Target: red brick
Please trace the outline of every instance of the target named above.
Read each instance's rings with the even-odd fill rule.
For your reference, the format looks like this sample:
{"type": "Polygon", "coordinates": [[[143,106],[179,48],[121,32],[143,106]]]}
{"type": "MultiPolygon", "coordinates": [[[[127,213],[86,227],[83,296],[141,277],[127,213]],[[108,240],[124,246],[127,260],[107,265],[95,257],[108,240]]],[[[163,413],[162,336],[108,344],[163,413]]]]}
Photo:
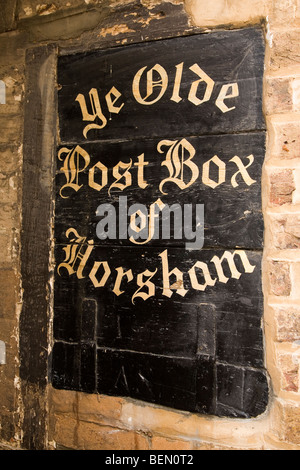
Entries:
{"type": "Polygon", "coordinates": [[[272,48],[270,48],[270,64],[271,70],[276,71],[285,68],[290,68],[294,66],[298,66],[300,62],[300,50],[299,46],[300,40],[300,33],[299,29],[294,29],[290,28],[283,31],[275,31],[272,36],[272,48]]]}
{"type": "Polygon", "coordinates": [[[292,80],[288,78],[273,78],[267,80],[266,91],[266,114],[272,114],[285,113],[289,112],[293,110],[293,93],[292,80]]]}
{"type": "Polygon", "coordinates": [[[270,203],[273,205],[282,205],[288,203],[292,203],[293,193],[295,189],[295,185],[293,175],[293,170],[283,170],[274,172],[270,175],[270,203]]]}
{"type": "Polygon", "coordinates": [[[288,392],[298,392],[299,388],[299,371],[298,356],[296,357],[292,352],[279,350],[277,353],[277,365],[279,369],[281,380],[281,390],[288,392]]]}
{"type": "Polygon", "coordinates": [[[270,151],[270,155],[275,158],[290,159],[296,158],[300,157],[300,122],[296,118],[292,118],[292,114],[289,119],[283,116],[271,119],[270,124],[270,143],[269,147],[270,151]]]}
{"type": "Polygon", "coordinates": [[[269,264],[269,269],[270,285],[272,294],[279,296],[287,296],[290,294],[291,288],[290,271],[290,267],[288,263],[280,261],[271,261],[269,264]]]}
{"type": "Polygon", "coordinates": [[[300,215],[294,214],[288,214],[284,215],[282,214],[273,216],[272,222],[272,235],[273,239],[272,242],[275,248],[284,249],[300,249],[300,215]]]}
{"type": "Polygon", "coordinates": [[[275,310],[274,315],[276,326],[276,333],[277,341],[291,342],[300,340],[300,310],[296,310],[291,308],[284,309],[275,310]]]}

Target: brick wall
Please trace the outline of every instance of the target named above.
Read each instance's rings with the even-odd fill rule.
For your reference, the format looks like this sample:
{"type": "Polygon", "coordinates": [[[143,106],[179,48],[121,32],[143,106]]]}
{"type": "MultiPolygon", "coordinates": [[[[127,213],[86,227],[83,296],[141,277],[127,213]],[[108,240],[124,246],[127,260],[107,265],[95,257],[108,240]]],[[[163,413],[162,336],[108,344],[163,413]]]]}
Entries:
{"type": "Polygon", "coordinates": [[[300,296],[298,276],[299,270],[299,236],[297,232],[299,217],[299,171],[297,163],[300,152],[299,140],[300,136],[299,97],[300,49],[299,44],[300,2],[284,1],[275,1],[269,5],[268,16],[268,51],[266,65],[265,94],[265,108],[269,137],[265,168],[265,179],[266,185],[264,197],[266,236],[266,247],[265,251],[266,271],[265,291],[266,295],[265,322],[267,357],[267,365],[272,379],[274,398],[270,413],[270,429],[267,442],[269,443],[276,441],[299,445],[300,439],[299,425],[300,421],[299,394],[299,322],[299,302],[300,296]]]}
{"type": "Polygon", "coordinates": [[[299,373],[300,347],[300,93],[300,0],[219,0],[209,3],[203,0],[122,0],[55,0],[45,3],[38,0],[0,1],[0,79],[6,83],[6,104],[0,104],[0,242],[1,246],[0,271],[0,339],[7,344],[7,365],[0,365],[0,444],[22,446],[24,404],[20,390],[19,365],[19,319],[22,306],[22,280],[20,274],[20,241],[22,218],[21,208],[22,194],[23,120],[25,81],[25,51],[30,47],[54,43],[65,50],[100,44],[113,40],[123,45],[139,35],[144,41],[151,30],[158,38],[164,31],[166,18],[171,15],[178,32],[190,29],[200,31],[217,28],[232,28],[262,23],[266,33],[266,52],[264,87],[264,106],[268,135],[267,149],[263,175],[263,207],[265,222],[265,239],[263,281],[265,301],[264,324],[266,356],[266,366],[270,376],[272,388],[269,407],[264,415],[253,420],[228,420],[177,412],[131,400],[48,389],[49,423],[46,430],[50,448],[101,449],[200,449],[300,449],[300,377],[299,373]],[[126,9],[133,5],[138,9],[135,23],[126,16],[126,9]],[[122,23],[117,12],[122,9],[122,23]]]}

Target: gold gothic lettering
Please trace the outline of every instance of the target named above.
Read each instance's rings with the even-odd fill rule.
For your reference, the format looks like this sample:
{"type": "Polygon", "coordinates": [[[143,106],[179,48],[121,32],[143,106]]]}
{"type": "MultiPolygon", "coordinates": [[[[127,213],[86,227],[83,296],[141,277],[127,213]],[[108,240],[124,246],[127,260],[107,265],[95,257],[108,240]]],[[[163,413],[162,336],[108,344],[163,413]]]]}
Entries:
{"type": "Polygon", "coordinates": [[[219,95],[216,101],[216,106],[224,113],[226,113],[235,109],[237,107],[233,106],[229,108],[224,102],[224,100],[232,98],[235,98],[239,96],[239,91],[238,84],[236,83],[231,83],[233,84],[229,84],[223,85],[219,95]],[[228,91],[231,90],[231,93],[228,91]]]}
{"type": "MultiPolygon", "coordinates": [[[[175,77],[173,83],[170,84],[168,73],[163,66],[158,63],[148,70],[146,65],[136,72],[132,81],[131,90],[133,97],[137,103],[143,106],[151,106],[156,104],[165,96],[169,86],[172,86],[172,93],[169,99],[177,104],[186,99],[195,106],[199,106],[211,100],[216,83],[197,63],[190,66],[186,72],[184,69],[184,62],[175,65],[175,77]],[[186,96],[182,96],[183,92],[181,88],[187,89],[186,96]],[[185,76],[185,86],[182,87],[183,76],[185,76]],[[197,80],[191,81],[196,74],[197,80]]],[[[88,94],[88,100],[82,93],[78,93],[75,99],[79,104],[83,122],[90,122],[83,129],[83,134],[86,139],[89,130],[101,130],[106,127],[113,113],[117,116],[126,104],[122,99],[122,94],[114,85],[105,95],[103,107],[97,88],[91,88],[88,94]],[[89,99],[89,105],[86,103],[89,99]]],[[[237,82],[222,85],[214,105],[223,113],[227,113],[234,110],[237,106],[228,106],[227,101],[239,97],[239,88],[237,82]]]]}
{"type": "Polygon", "coordinates": [[[236,178],[239,174],[242,176],[246,184],[250,186],[257,181],[251,178],[246,170],[249,166],[251,166],[254,161],[254,157],[252,154],[246,157],[249,161],[249,164],[246,166],[244,166],[240,158],[236,156],[231,159],[230,161],[234,162],[237,166],[239,170],[239,171],[234,174],[231,179],[231,183],[234,188],[238,186],[238,184],[236,178]]]}
{"type": "Polygon", "coordinates": [[[144,301],[151,297],[155,295],[155,285],[151,280],[157,272],[157,268],[154,272],[147,270],[137,275],[137,284],[139,287],[133,295],[132,298],[132,302],[134,305],[134,299],[138,297],[142,298],[144,301]],[[147,287],[148,291],[146,292],[142,292],[141,290],[145,287],[147,287]],[[148,280],[144,281],[144,277],[148,276],[148,280]]]}
{"type": "Polygon", "coordinates": [[[59,193],[62,198],[67,198],[70,196],[63,196],[62,191],[66,188],[70,188],[77,192],[82,186],[78,184],[79,173],[83,172],[86,169],[90,162],[90,157],[88,153],[81,147],[77,145],[75,148],[69,149],[65,147],[61,149],[58,153],[58,158],[61,162],[63,159],[62,155],[66,154],[63,167],[61,167],[61,171],[64,172],[66,179],[66,183],[61,188],[59,193]],[[84,160],[84,165],[80,168],[80,157],[84,160]]]}
{"type": "Polygon", "coordinates": [[[200,68],[198,64],[194,64],[194,65],[190,67],[190,70],[194,72],[200,79],[192,83],[188,97],[188,100],[194,104],[194,105],[198,106],[210,100],[212,93],[214,85],[214,81],[200,68]],[[197,96],[198,87],[201,82],[205,82],[205,91],[202,99],[199,99],[197,96]]]}
{"type": "MultiPolygon", "coordinates": [[[[222,256],[214,255],[208,263],[197,260],[187,273],[182,271],[176,266],[170,269],[169,264],[169,257],[168,250],[166,249],[157,255],[161,259],[160,266],[162,274],[162,285],[156,285],[153,279],[160,268],[157,268],[153,271],[146,270],[136,275],[136,285],[138,287],[132,296],[132,304],[136,298],[140,298],[144,301],[155,295],[156,288],[160,288],[163,296],[170,298],[175,293],[184,297],[190,289],[203,292],[209,287],[214,287],[217,281],[225,284],[231,279],[238,279],[244,274],[250,274],[255,270],[256,266],[251,264],[245,251],[244,250],[224,251],[222,256]],[[235,261],[236,256],[240,258],[240,266],[243,267],[244,273],[239,270],[235,261]],[[200,282],[197,275],[201,271],[204,282],[200,282]],[[225,261],[229,269],[226,270],[227,276],[224,272],[224,263],[225,261]],[[212,278],[211,269],[214,272],[216,277],[212,278]]],[[[88,240],[84,237],[80,237],[75,228],[71,228],[65,233],[70,242],[67,246],[63,248],[66,254],[65,260],[58,265],[57,271],[60,276],[63,268],[66,270],[69,276],[75,275],[80,279],[85,278],[84,269],[89,270],[88,276],[90,280],[95,288],[100,288],[105,286],[108,280],[113,274],[109,265],[108,261],[94,261],[91,269],[86,267],[86,265],[95,247],[93,240],[88,240]]],[[[121,295],[126,291],[120,287],[125,278],[127,283],[133,282],[135,276],[131,269],[127,269],[121,266],[114,269],[115,273],[114,285],[112,292],[117,296],[121,295]]]]}
{"type": "Polygon", "coordinates": [[[159,189],[163,194],[167,194],[162,189],[166,182],[171,182],[176,184],[181,189],[185,189],[192,185],[195,182],[199,175],[199,170],[197,165],[191,161],[195,155],[196,152],[194,148],[185,138],[180,141],[174,141],[164,140],[159,143],[157,148],[159,153],[163,153],[162,146],[170,147],[167,152],[165,161],[160,164],[166,166],[169,172],[169,177],[164,179],[159,185],[159,189]],[[190,171],[190,178],[187,184],[184,180],[184,170],[186,166],[190,171]],[[188,159],[184,158],[186,150],[188,153],[188,159]]]}
{"type": "Polygon", "coordinates": [[[159,255],[162,260],[163,284],[163,290],[162,295],[169,297],[171,297],[173,294],[172,290],[176,290],[176,291],[180,296],[184,297],[188,291],[184,287],[183,273],[176,267],[171,271],[169,271],[168,253],[166,249],[159,255]],[[170,286],[170,279],[171,275],[176,277],[176,282],[170,286]]]}
{"type": "Polygon", "coordinates": [[[247,257],[245,252],[242,250],[236,250],[233,254],[227,251],[223,255],[221,258],[214,256],[211,261],[214,263],[217,271],[219,282],[224,283],[228,282],[229,278],[225,276],[222,266],[223,261],[226,259],[231,273],[231,277],[235,279],[240,279],[241,274],[238,270],[234,261],[234,256],[239,255],[243,265],[246,273],[251,273],[255,270],[255,266],[251,265],[247,257]]]}
{"type": "Polygon", "coordinates": [[[90,102],[92,111],[92,113],[89,113],[87,107],[86,100],[83,94],[78,94],[75,101],[79,102],[80,108],[81,108],[82,116],[83,121],[90,121],[94,122],[98,116],[102,124],[90,124],[85,127],[83,131],[84,138],[87,138],[87,134],[89,130],[94,129],[101,129],[105,127],[107,123],[107,119],[102,112],[100,101],[97,89],[92,88],[89,93],[90,102]]]}
{"type": "Polygon", "coordinates": [[[133,95],[137,102],[143,105],[152,105],[161,99],[165,92],[167,88],[168,84],[168,77],[167,73],[161,65],[157,64],[149,70],[146,75],[146,95],[142,98],[140,90],[140,81],[143,74],[147,67],[148,66],[144,67],[138,71],[134,78],[132,86],[132,91],[133,95]],[[154,90],[155,86],[159,88],[159,92],[157,96],[151,101],[146,100],[153,95],[154,90]],[[159,77],[158,81],[154,79],[154,71],[159,77]]]}
{"type": "Polygon", "coordinates": [[[108,192],[110,196],[110,193],[112,188],[117,188],[121,191],[122,191],[126,188],[132,185],[132,179],[130,171],[129,171],[132,165],[132,161],[131,158],[129,163],[121,162],[119,162],[113,169],[113,175],[115,179],[115,182],[111,184],[111,185],[108,192]],[[124,173],[120,173],[119,169],[125,170],[124,173]],[[119,182],[124,178],[124,182],[119,182]]]}
{"type": "Polygon", "coordinates": [[[78,233],[74,228],[71,228],[66,231],[66,237],[70,240],[70,244],[63,248],[65,252],[66,256],[64,261],[60,263],[57,269],[59,276],[61,268],[64,268],[68,271],[69,275],[76,274],[78,279],[82,279],[86,276],[83,275],[83,269],[93,250],[93,240],[89,240],[85,246],[86,237],[80,237],[78,233]],[[73,237],[71,238],[71,234],[73,237]]]}
{"type": "MultiPolygon", "coordinates": [[[[100,129],[104,128],[107,124],[107,119],[104,114],[103,114],[99,96],[97,89],[92,88],[89,93],[90,102],[92,113],[88,112],[86,100],[83,94],[78,94],[75,100],[79,103],[81,110],[83,122],[84,121],[94,122],[84,127],[83,134],[86,139],[87,137],[87,133],[92,129],[100,129]],[[101,124],[94,123],[97,118],[100,120],[101,124]]],[[[118,114],[123,107],[125,103],[123,103],[119,106],[115,106],[116,103],[121,96],[121,93],[113,86],[109,92],[107,93],[105,98],[106,100],[108,111],[110,113],[118,114]]]]}
{"type": "Polygon", "coordinates": [[[129,240],[134,244],[143,245],[149,243],[153,238],[156,231],[156,220],[158,220],[159,215],[159,211],[162,211],[165,205],[160,198],[150,205],[149,216],[148,224],[146,224],[145,218],[143,223],[143,219],[141,219],[142,224],[139,228],[135,225],[134,226],[135,220],[134,222],[135,213],[131,217],[130,225],[134,232],[137,233],[136,229],[141,230],[148,225],[148,233],[147,239],[143,241],[137,241],[134,236],[130,236],[129,240]]]}
{"type": "Polygon", "coordinates": [[[176,103],[180,103],[178,102],[182,101],[182,97],[180,97],[180,89],[182,77],[184,63],[183,62],[177,65],[176,66],[176,72],[174,84],[173,92],[171,97],[170,100],[175,102],[176,103]]]}
{"type": "Polygon", "coordinates": [[[108,182],[107,167],[100,162],[99,160],[95,165],[90,168],[88,175],[88,186],[98,191],[102,189],[106,186],[108,182]],[[95,174],[96,170],[100,170],[96,172],[98,173],[101,172],[101,184],[97,183],[95,180],[95,174]]]}
{"type": "Polygon", "coordinates": [[[115,283],[113,290],[112,290],[115,295],[118,296],[124,293],[125,292],[120,290],[122,281],[123,278],[126,277],[128,282],[130,282],[134,279],[133,278],[132,270],[124,271],[123,267],[118,267],[117,269],[116,267],[117,275],[115,283]]]}
{"type": "MultiPolygon", "coordinates": [[[[112,190],[123,191],[133,185],[132,173],[136,172],[137,186],[143,190],[147,188],[149,184],[146,177],[146,167],[150,164],[145,159],[144,153],[138,156],[134,163],[131,157],[128,162],[121,161],[110,170],[103,163],[99,161],[89,168],[90,156],[80,145],[70,149],[66,147],[61,148],[58,154],[58,159],[64,162],[60,170],[64,173],[66,181],[61,187],[59,193],[62,198],[69,198],[68,189],[78,192],[86,182],[90,188],[100,192],[107,186],[109,196],[112,190]],[[113,179],[109,185],[109,178],[113,179]]],[[[198,180],[201,168],[193,160],[196,154],[196,150],[188,140],[184,138],[180,140],[163,140],[158,143],[157,150],[159,154],[165,154],[165,159],[159,164],[167,168],[169,175],[157,183],[159,191],[163,194],[168,194],[164,190],[164,186],[174,184],[182,190],[189,188],[198,180]]],[[[240,157],[235,156],[226,163],[216,155],[202,164],[202,171],[201,178],[202,184],[214,189],[226,182],[229,173],[228,183],[235,189],[243,182],[249,187],[257,181],[250,176],[248,170],[254,162],[254,155],[245,156],[249,163],[245,165],[240,157]],[[211,173],[213,168],[217,169],[217,176],[212,177],[211,173]],[[232,169],[239,169],[233,173],[232,169]]]]}
{"type": "Polygon", "coordinates": [[[221,184],[225,182],[226,176],[226,166],[224,162],[220,160],[218,156],[216,154],[213,158],[204,163],[203,167],[202,180],[203,184],[204,184],[214,189],[221,184]],[[209,175],[210,175],[210,166],[212,162],[213,162],[218,169],[218,180],[217,182],[211,179],[209,175]]]}
{"type": "Polygon", "coordinates": [[[95,262],[92,269],[89,274],[89,277],[95,287],[103,287],[108,279],[111,272],[111,271],[107,262],[106,261],[104,262],[95,262]],[[100,280],[97,279],[96,275],[98,271],[101,266],[103,266],[104,272],[100,280]]]}
{"type": "Polygon", "coordinates": [[[216,282],[216,279],[212,279],[207,264],[203,262],[197,261],[192,268],[188,272],[190,277],[192,288],[196,290],[205,291],[206,287],[209,286],[214,286],[216,282]],[[196,268],[201,270],[203,274],[205,282],[204,284],[200,284],[199,280],[198,280],[196,272],[196,268]]]}

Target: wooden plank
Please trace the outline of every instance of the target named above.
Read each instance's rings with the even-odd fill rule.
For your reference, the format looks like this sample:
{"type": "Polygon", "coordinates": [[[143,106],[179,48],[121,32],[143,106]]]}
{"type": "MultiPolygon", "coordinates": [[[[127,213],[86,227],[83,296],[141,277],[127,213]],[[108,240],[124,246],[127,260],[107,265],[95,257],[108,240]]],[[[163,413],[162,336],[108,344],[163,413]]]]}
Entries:
{"type": "MultiPolygon", "coordinates": [[[[56,205],[55,238],[57,243],[64,242],[67,228],[75,227],[81,235],[105,245],[130,245],[128,232],[126,239],[120,239],[119,230],[120,196],[127,198],[127,212],[126,222],[127,232],[130,221],[128,210],[130,206],[137,202],[144,205],[148,212],[152,204],[160,200],[169,208],[174,204],[180,205],[182,227],[185,205],[192,204],[194,221],[197,204],[204,204],[204,247],[239,247],[261,249],[263,242],[263,221],[261,209],[261,186],[260,182],[265,150],[265,132],[256,133],[207,137],[176,138],[162,148],[162,153],[157,150],[159,143],[164,141],[153,140],[91,143],[79,146],[71,145],[63,147],[58,151],[61,161],[57,159],[58,169],[56,180],[56,205]],[[111,204],[115,209],[117,230],[115,239],[108,238],[100,241],[96,233],[97,225],[103,217],[96,216],[97,207],[102,204],[111,204]],[[173,160],[169,171],[166,166],[167,155],[174,142],[178,142],[179,150],[184,152],[184,161],[188,162],[192,152],[196,152],[192,160],[194,175],[187,165],[177,177],[169,180],[170,174],[175,173],[173,160]],[[143,154],[143,176],[138,177],[139,158],[143,154]],[[75,157],[76,169],[72,176],[70,153],[75,157]],[[119,177],[113,177],[113,168],[118,168],[119,177]],[[85,171],[80,171],[89,161],[85,171]],[[253,162],[248,158],[253,154],[253,162]],[[88,179],[93,175],[93,183],[88,179]],[[190,147],[183,148],[184,143],[190,147]]],[[[160,235],[159,239],[149,241],[150,245],[184,246],[189,240],[181,229],[182,239],[176,239],[172,230],[169,239],[160,235]]]]}
{"type": "MultiPolygon", "coordinates": [[[[81,338],[97,340],[99,345],[116,346],[127,349],[147,348],[143,351],[150,352],[154,348],[164,349],[168,354],[166,340],[170,343],[173,353],[194,355],[199,347],[198,338],[192,331],[198,329],[193,319],[198,316],[202,317],[201,324],[205,326],[205,320],[218,314],[229,313],[229,319],[234,311],[237,318],[241,316],[260,320],[262,315],[261,274],[261,253],[241,250],[237,252],[226,250],[206,250],[187,252],[178,248],[111,248],[95,246],[84,264],[84,269],[78,272],[81,257],[69,264],[64,264],[66,252],[63,245],[56,248],[57,266],[55,292],[56,315],[54,321],[55,338],[67,341],[77,341],[81,338]],[[86,306],[81,306],[87,299],[90,303],[87,311],[94,320],[95,328],[83,321],[83,311],[86,306]],[[120,265],[126,273],[131,270],[129,277],[124,275],[118,289],[117,282],[120,265]],[[152,338],[150,325],[157,332],[160,327],[165,341],[161,342],[155,334],[152,338]],[[171,273],[175,267],[182,273],[182,282],[172,273],[168,279],[167,273],[171,273]],[[186,342],[194,341],[191,353],[186,352],[186,342]],[[151,341],[144,341],[139,335],[151,335],[151,341]],[[141,283],[137,275],[149,271],[141,283]],[[181,320],[176,328],[176,314],[181,320]],[[218,266],[225,252],[226,254],[221,263],[222,271],[218,266]],[[122,325],[126,335],[119,334],[122,325]],[[167,328],[168,324],[173,324],[173,328],[167,328]],[[117,316],[122,316],[120,323],[117,316]],[[184,331],[184,324],[189,331],[184,331]],[[94,270],[97,263],[99,268],[94,270]],[[88,334],[85,330],[93,332],[88,334]],[[207,272],[202,270],[207,267],[207,272]]],[[[85,255],[88,245],[76,249],[76,254],[85,255]]],[[[202,351],[206,340],[203,340],[202,351]]],[[[247,341],[241,336],[241,341],[247,341]]]]}
{"type": "Polygon", "coordinates": [[[268,403],[267,380],[264,371],[246,367],[240,368],[224,363],[215,362],[208,356],[200,355],[193,359],[140,354],[130,351],[121,351],[105,348],[96,350],[93,345],[88,344],[82,345],[56,342],[54,346],[54,359],[55,363],[54,386],[64,389],[80,390],[116,396],[125,396],[177,409],[198,413],[239,418],[249,418],[256,417],[264,411],[268,403]],[[97,381],[93,372],[89,373],[91,364],[97,368],[97,381]]]}
{"type": "Polygon", "coordinates": [[[20,370],[22,401],[24,409],[23,432],[23,446],[27,449],[39,450],[45,448],[46,442],[47,415],[48,399],[46,395],[46,389],[48,381],[48,338],[49,304],[47,283],[49,282],[49,257],[51,242],[51,226],[53,191],[52,184],[54,172],[54,159],[56,119],[55,90],[56,47],[52,45],[36,48],[27,51],[26,60],[26,86],[24,132],[24,147],[22,211],[21,254],[22,289],[23,293],[20,321],[20,370]]]}
{"type": "MultiPolygon", "coordinates": [[[[211,261],[214,256],[221,258],[224,253],[220,250],[205,250],[189,252],[179,249],[168,249],[169,273],[176,267],[183,273],[183,286],[187,291],[183,298],[178,290],[179,285],[174,276],[169,279],[174,286],[170,297],[163,294],[166,283],[163,272],[159,248],[107,248],[96,246],[85,266],[80,280],[75,273],[70,276],[64,267],[60,268],[55,280],[55,304],[54,333],[57,342],[54,351],[54,386],[117,395],[129,396],[190,411],[213,412],[221,416],[249,417],[262,412],[265,399],[254,410],[243,409],[241,393],[246,393],[240,387],[244,376],[251,370],[257,370],[248,384],[252,392],[261,394],[262,382],[268,386],[263,371],[263,341],[261,329],[262,302],[261,285],[261,255],[256,252],[246,252],[247,258],[255,271],[247,274],[237,254],[234,258],[240,277],[236,279],[232,278],[230,266],[223,263],[224,273],[228,279],[227,283],[218,282],[202,291],[192,288],[189,272],[198,260],[208,266],[212,278],[218,279],[216,265],[211,261]],[[140,297],[132,298],[139,288],[137,284],[138,274],[148,270],[152,272],[157,271],[151,280],[155,286],[155,294],[146,301],[140,297]],[[111,273],[104,286],[95,286],[90,277],[95,262],[107,262],[111,273]],[[226,386],[231,393],[240,395],[233,408],[222,406],[223,387],[216,370],[230,382],[233,371],[234,383],[226,386]],[[121,265],[127,273],[131,268],[133,276],[132,280],[123,279],[120,296],[113,293],[117,277],[117,270],[121,265]],[[220,394],[220,405],[216,406],[214,400],[215,392],[220,394]],[[88,303],[89,320],[86,325],[86,304],[88,303]],[[178,383],[178,373],[182,379],[182,384],[178,383]],[[195,379],[202,369],[201,378],[195,379]],[[257,373],[261,379],[257,384],[257,373]],[[206,389],[204,396],[200,391],[206,389]],[[235,377],[236,369],[240,373],[235,377]]],[[[57,245],[57,266],[66,259],[63,246],[57,245]]],[[[104,271],[99,269],[96,277],[98,282],[102,280],[104,271]]],[[[198,275],[199,284],[205,284],[199,268],[198,275]]],[[[140,292],[150,293],[148,287],[144,287],[140,292]]]]}
{"type": "Polygon", "coordinates": [[[15,29],[16,25],[17,9],[17,0],[12,0],[8,2],[4,0],[0,0],[0,6],[1,10],[0,17],[0,33],[1,33],[15,29]]]}
{"type": "MultiPolygon", "coordinates": [[[[264,45],[262,33],[259,29],[246,29],[241,31],[219,32],[134,45],[100,51],[61,57],[58,69],[60,134],[62,142],[82,142],[87,140],[118,139],[134,139],[146,136],[157,137],[165,136],[214,134],[227,132],[232,133],[250,130],[261,130],[265,128],[262,110],[262,82],[264,58],[264,45]],[[89,92],[95,89],[100,103],[94,102],[95,109],[101,110],[96,118],[84,122],[78,95],[83,95],[88,113],[92,114],[89,92]],[[238,96],[223,100],[227,108],[225,112],[215,105],[223,85],[235,84],[238,86],[238,96]],[[113,88],[114,92],[110,97],[113,102],[113,112],[110,112],[106,97],[113,88]],[[89,130],[84,137],[84,129],[89,123],[105,127],[89,130]],[[149,72],[149,85],[150,89],[146,90],[147,72],[149,72]],[[139,81],[135,78],[137,73],[143,70],[139,81]],[[116,108],[121,108],[117,113],[116,108]],[[151,79],[153,73],[153,84],[151,79]]],[[[229,87],[224,95],[228,97],[235,94],[229,87]]]]}
{"type": "Polygon", "coordinates": [[[248,418],[264,413],[268,398],[268,386],[264,363],[263,337],[261,325],[263,306],[261,267],[263,240],[263,222],[261,206],[261,174],[265,150],[265,126],[261,107],[264,48],[261,30],[251,28],[154,42],[60,57],[58,72],[61,146],[57,149],[55,244],[54,342],[51,383],[58,388],[131,397],[177,409],[216,415],[248,418]],[[181,212],[176,220],[169,216],[171,230],[152,237],[148,228],[148,239],[129,239],[130,208],[135,204],[135,211],[144,209],[144,223],[151,221],[150,210],[156,203],[171,208],[174,203],[182,211],[188,206],[204,208],[204,246],[191,246],[187,232],[175,230],[179,220],[182,230],[187,225],[181,212]],[[116,235],[101,239],[99,227],[107,214],[99,210],[104,206],[116,217],[111,219],[116,235]],[[126,202],[125,214],[120,210],[125,198],[126,202]]]}

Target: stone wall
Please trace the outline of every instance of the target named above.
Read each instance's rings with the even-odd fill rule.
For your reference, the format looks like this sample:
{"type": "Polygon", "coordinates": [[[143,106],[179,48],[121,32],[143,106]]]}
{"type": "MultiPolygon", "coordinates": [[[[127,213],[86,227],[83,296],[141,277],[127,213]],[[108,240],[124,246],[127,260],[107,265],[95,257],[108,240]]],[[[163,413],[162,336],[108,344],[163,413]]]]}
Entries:
{"type": "Polygon", "coordinates": [[[300,144],[300,0],[216,0],[210,3],[202,0],[54,0],[46,4],[39,0],[0,0],[0,79],[6,84],[6,104],[0,104],[0,216],[1,220],[0,235],[1,254],[0,263],[0,339],[6,343],[6,364],[0,366],[0,441],[3,445],[30,448],[113,449],[197,449],[201,450],[224,449],[300,449],[300,377],[299,372],[300,348],[300,144]],[[265,222],[265,239],[263,281],[265,304],[264,320],[266,363],[272,386],[269,408],[264,415],[252,420],[220,419],[173,411],[132,400],[54,390],[49,385],[41,398],[38,387],[34,403],[44,409],[45,421],[35,419],[40,410],[29,408],[32,401],[23,394],[25,377],[20,374],[20,360],[24,354],[20,349],[20,316],[22,320],[24,286],[28,280],[21,277],[22,229],[24,225],[22,210],[23,193],[24,113],[26,106],[26,51],[38,46],[53,45],[64,52],[69,52],[137,41],[216,29],[232,29],[261,23],[265,31],[266,49],[264,88],[264,106],[268,135],[267,149],[263,175],[263,207],[265,222]],[[30,421],[38,427],[30,430],[30,421]],[[29,436],[34,432],[38,439],[29,436]]]}

